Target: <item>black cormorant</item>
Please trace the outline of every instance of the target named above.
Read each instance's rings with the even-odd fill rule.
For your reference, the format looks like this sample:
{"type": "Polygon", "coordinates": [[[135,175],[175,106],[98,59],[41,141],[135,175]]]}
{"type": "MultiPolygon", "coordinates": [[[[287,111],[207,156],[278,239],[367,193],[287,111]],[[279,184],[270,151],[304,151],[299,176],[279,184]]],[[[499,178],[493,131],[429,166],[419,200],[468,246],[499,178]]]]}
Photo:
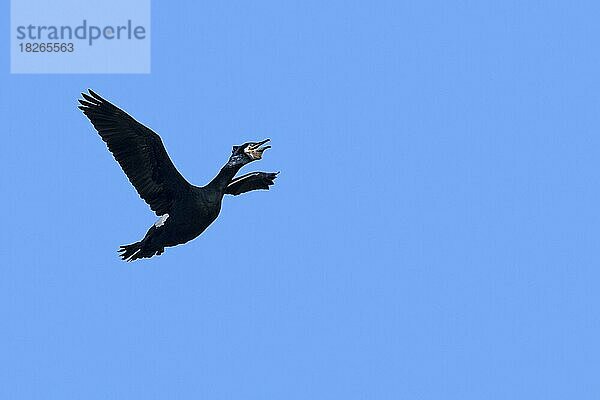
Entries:
{"type": "Polygon", "coordinates": [[[178,171],[169,157],[159,135],[135,120],[125,112],[101,97],[90,89],[88,94],[82,92],[83,100],[79,100],[80,108],[89,119],[141,197],[159,217],[158,221],[151,227],[141,241],[120,247],[120,257],[124,260],[130,261],[162,254],[165,248],[185,243],[199,236],[219,215],[222,200],[225,194],[236,195],[258,189],[268,189],[273,183],[278,173],[254,172],[235,177],[236,173],[245,165],[253,161],[261,159],[263,152],[272,146],[263,146],[269,139],[258,142],[249,142],[233,148],[230,158],[213,180],[203,187],[192,186],[178,171]]]}

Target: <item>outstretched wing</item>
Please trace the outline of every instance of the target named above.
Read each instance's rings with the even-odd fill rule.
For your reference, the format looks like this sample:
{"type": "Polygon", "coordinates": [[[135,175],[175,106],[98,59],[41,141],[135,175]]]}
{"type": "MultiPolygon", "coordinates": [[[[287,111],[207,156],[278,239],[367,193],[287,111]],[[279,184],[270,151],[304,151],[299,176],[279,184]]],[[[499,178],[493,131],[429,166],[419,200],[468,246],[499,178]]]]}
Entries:
{"type": "Polygon", "coordinates": [[[159,216],[169,212],[174,200],[192,187],[177,170],[170,159],[159,135],[135,120],[125,112],[101,97],[90,89],[88,94],[82,93],[84,100],[79,100],[80,108],[89,119],[141,197],[150,207],[159,216]]]}
{"type": "Polygon", "coordinates": [[[227,187],[225,191],[226,194],[238,195],[250,191],[260,189],[268,190],[270,185],[273,185],[278,173],[252,172],[233,179],[227,187]]]}

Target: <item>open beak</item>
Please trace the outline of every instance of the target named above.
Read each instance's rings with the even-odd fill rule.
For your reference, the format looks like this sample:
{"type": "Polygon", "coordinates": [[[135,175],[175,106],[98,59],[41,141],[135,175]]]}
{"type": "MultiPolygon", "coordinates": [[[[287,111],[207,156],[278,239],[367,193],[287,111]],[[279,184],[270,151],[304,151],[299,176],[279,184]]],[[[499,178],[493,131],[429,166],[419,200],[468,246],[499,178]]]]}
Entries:
{"type": "Polygon", "coordinates": [[[262,146],[266,143],[270,141],[270,139],[266,139],[262,141],[254,144],[248,145],[245,151],[253,160],[258,160],[262,158],[262,156],[263,152],[271,147],[270,145],[268,146],[262,146]]]}

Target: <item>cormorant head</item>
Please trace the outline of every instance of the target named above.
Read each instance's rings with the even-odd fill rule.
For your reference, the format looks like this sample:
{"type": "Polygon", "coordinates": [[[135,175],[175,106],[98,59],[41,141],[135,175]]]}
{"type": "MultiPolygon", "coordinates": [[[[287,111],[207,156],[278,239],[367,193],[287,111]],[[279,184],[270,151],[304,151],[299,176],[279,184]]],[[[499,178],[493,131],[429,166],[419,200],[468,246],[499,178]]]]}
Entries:
{"type": "Polygon", "coordinates": [[[266,143],[270,141],[270,139],[267,139],[259,142],[248,142],[238,146],[233,146],[232,153],[230,158],[229,163],[235,165],[244,165],[250,162],[261,159],[263,152],[272,146],[262,146],[266,143]]]}

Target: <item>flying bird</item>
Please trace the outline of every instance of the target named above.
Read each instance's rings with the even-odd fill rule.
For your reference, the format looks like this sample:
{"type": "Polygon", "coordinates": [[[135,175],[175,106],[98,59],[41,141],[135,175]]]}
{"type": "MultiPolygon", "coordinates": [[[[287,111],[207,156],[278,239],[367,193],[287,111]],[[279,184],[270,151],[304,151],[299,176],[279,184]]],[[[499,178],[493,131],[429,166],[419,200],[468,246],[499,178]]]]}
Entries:
{"type": "Polygon", "coordinates": [[[79,107],[88,118],[142,199],[146,202],[159,218],[149,229],[143,239],[132,244],[120,246],[119,252],[122,259],[129,261],[161,255],[165,248],[185,243],[199,236],[219,215],[224,195],[237,195],[259,189],[269,189],[278,173],[262,172],[252,172],[236,177],[237,172],[246,164],[261,159],[265,150],[272,147],[266,144],[270,139],[233,146],[232,153],[227,162],[209,183],[201,187],[190,184],[178,171],[169,157],[159,135],[90,89],[82,94],[83,99],[79,99],[79,107]]]}

